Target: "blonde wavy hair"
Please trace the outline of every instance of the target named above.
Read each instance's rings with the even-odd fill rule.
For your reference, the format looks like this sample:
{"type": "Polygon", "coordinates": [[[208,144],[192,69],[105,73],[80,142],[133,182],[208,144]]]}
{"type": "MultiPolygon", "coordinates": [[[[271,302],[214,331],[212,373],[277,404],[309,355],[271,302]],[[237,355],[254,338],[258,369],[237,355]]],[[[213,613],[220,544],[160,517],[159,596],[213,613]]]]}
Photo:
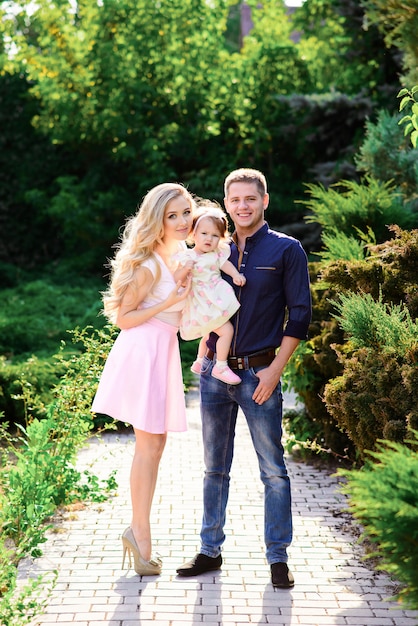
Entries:
{"type": "MultiPolygon", "coordinates": [[[[188,200],[193,214],[195,207],[194,198],[183,185],[176,183],[163,183],[150,190],[144,198],[136,214],[127,220],[120,243],[116,246],[117,252],[109,264],[111,271],[109,286],[103,294],[104,315],[114,324],[116,320],[117,313],[127,288],[132,284],[135,271],[144,261],[154,256],[154,251],[157,245],[161,244],[164,234],[164,227],[163,222],[166,208],[169,202],[181,196],[188,200]]],[[[159,264],[156,264],[156,274],[153,285],[157,282],[160,276],[159,264]]]]}

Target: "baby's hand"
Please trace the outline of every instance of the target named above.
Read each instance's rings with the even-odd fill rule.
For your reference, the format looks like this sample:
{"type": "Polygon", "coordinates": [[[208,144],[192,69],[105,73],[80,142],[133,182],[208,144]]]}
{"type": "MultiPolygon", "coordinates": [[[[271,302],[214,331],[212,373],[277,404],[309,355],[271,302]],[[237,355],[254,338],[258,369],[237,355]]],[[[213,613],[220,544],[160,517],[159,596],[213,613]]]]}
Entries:
{"type": "Polygon", "coordinates": [[[188,261],[178,269],[174,272],[174,278],[176,281],[176,283],[179,279],[184,287],[188,278],[191,274],[192,269],[194,264],[194,260],[189,260],[191,261],[188,261]]]}
{"type": "Polygon", "coordinates": [[[245,275],[239,274],[233,278],[233,283],[238,286],[242,286],[245,285],[246,281],[245,275]]]}

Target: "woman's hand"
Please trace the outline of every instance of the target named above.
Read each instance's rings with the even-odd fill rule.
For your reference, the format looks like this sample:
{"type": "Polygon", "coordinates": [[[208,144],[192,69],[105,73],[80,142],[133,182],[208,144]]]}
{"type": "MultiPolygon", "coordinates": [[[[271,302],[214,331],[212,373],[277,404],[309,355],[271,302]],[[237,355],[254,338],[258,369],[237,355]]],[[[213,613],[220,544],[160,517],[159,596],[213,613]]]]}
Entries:
{"type": "Polygon", "coordinates": [[[185,279],[183,287],[181,280],[177,280],[175,287],[166,299],[159,302],[148,308],[141,308],[141,304],[149,293],[152,286],[152,282],[153,278],[151,272],[146,268],[140,267],[136,272],[135,280],[136,282],[135,289],[131,284],[127,289],[118,312],[116,324],[121,330],[131,328],[144,323],[159,313],[165,310],[179,302],[186,299],[190,292],[191,288],[191,274],[185,279]]]}
{"type": "Polygon", "coordinates": [[[189,294],[191,290],[192,280],[190,272],[187,276],[185,281],[178,280],[175,287],[164,302],[165,306],[165,309],[170,307],[186,299],[189,294]]]}

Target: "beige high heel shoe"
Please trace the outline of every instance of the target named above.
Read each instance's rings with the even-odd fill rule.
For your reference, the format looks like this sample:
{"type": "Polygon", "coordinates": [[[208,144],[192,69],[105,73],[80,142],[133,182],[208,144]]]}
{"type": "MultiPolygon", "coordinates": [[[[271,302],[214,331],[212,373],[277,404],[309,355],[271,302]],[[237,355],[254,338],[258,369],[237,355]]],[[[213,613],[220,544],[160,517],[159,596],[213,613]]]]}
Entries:
{"type": "Polygon", "coordinates": [[[137,545],[131,528],[129,527],[122,533],[123,555],[122,570],[124,567],[126,554],[128,551],[129,567],[131,567],[131,554],[133,554],[134,562],[134,569],[137,574],[142,575],[158,575],[161,573],[162,565],[161,559],[157,558],[151,559],[148,561],[144,560],[141,555],[137,545]]]}

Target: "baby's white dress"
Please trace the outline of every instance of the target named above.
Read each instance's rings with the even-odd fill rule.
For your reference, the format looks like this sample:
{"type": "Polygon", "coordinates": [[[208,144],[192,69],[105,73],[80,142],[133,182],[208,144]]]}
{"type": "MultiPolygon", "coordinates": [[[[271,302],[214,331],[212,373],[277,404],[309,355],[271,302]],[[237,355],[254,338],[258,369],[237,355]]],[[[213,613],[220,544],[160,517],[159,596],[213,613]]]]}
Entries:
{"type": "Polygon", "coordinates": [[[230,255],[230,248],[227,244],[218,246],[215,251],[201,254],[196,253],[193,248],[179,253],[174,256],[181,264],[185,264],[188,260],[194,260],[194,266],[192,272],[192,288],[182,312],[180,326],[180,336],[185,340],[200,338],[224,324],[238,309],[240,305],[230,284],[223,279],[220,272],[221,268],[230,255]]]}

